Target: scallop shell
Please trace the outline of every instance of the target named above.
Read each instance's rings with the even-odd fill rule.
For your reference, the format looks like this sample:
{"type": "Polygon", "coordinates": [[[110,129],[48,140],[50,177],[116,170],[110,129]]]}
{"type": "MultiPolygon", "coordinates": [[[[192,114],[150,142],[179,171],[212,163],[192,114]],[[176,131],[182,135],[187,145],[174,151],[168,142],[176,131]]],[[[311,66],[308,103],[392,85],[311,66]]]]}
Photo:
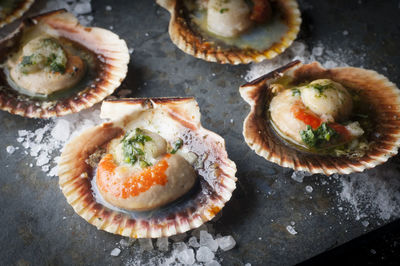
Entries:
{"type": "Polygon", "coordinates": [[[46,118],[74,113],[90,107],[96,103],[101,101],[107,96],[113,93],[125,77],[127,72],[127,65],[129,62],[129,55],[126,43],[115,34],[107,30],[94,27],[85,27],[81,25],[73,15],[64,10],[58,10],[27,19],[23,21],[16,31],[6,38],[0,41],[0,62],[2,63],[6,60],[8,55],[18,46],[21,39],[25,32],[35,27],[41,31],[51,32],[52,36],[56,31],[56,34],[81,45],[94,54],[98,61],[97,66],[98,70],[97,77],[90,81],[84,89],[67,97],[58,99],[51,100],[47,99],[43,100],[35,98],[19,93],[10,86],[4,74],[0,76],[0,109],[22,116],[37,118],[46,118]]]}
{"type": "Polygon", "coordinates": [[[135,238],[150,238],[165,237],[184,232],[197,227],[213,218],[224,206],[231,197],[232,193],[236,186],[236,165],[228,158],[225,148],[224,139],[218,135],[202,127],[200,123],[200,112],[196,101],[192,98],[154,98],[150,99],[125,99],[104,101],[102,106],[101,117],[112,119],[111,121],[87,130],[67,144],[61,156],[59,164],[59,184],[68,202],[80,216],[98,228],[112,233],[135,238]],[[204,158],[202,165],[198,170],[199,178],[199,188],[185,195],[181,200],[151,212],[126,212],[107,207],[97,201],[92,191],[91,176],[93,171],[85,161],[99,147],[121,133],[123,125],[128,121],[135,121],[136,126],[156,132],[161,131],[160,135],[170,142],[175,141],[177,135],[184,140],[184,144],[191,151],[196,153],[200,158],[204,158]]]}
{"type": "Polygon", "coordinates": [[[336,173],[347,174],[354,172],[360,172],[374,167],[385,162],[391,157],[397,154],[400,143],[400,90],[385,77],[374,71],[351,67],[345,67],[326,69],[316,62],[309,64],[303,64],[299,61],[295,61],[240,87],[240,95],[251,105],[251,110],[244,122],[243,134],[246,142],[257,154],[274,163],[300,171],[307,171],[311,173],[322,173],[328,175],[336,173]],[[266,115],[269,103],[273,96],[269,86],[283,76],[289,77],[294,84],[307,80],[326,78],[331,79],[342,84],[351,90],[355,89],[359,90],[376,113],[376,121],[381,121],[375,133],[371,140],[373,143],[363,157],[351,159],[346,157],[337,157],[326,155],[320,155],[301,151],[286,143],[275,133],[266,115]]]}
{"type": "Polygon", "coordinates": [[[2,19],[0,19],[0,28],[4,27],[5,25],[10,23],[19,18],[29,9],[34,2],[36,0],[19,0],[13,2],[18,2],[13,10],[2,19]]]}
{"type": "Polygon", "coordinates": [[[157,0],[157,3],[169,11],[171,15],[171,19],[169,25],[169,32],[171,39],[176,46],[184,52],[196,57],[207,61],[225,64],[245,64],[253,62],[260,62],[266,59],[271,59],[281,53],[290,46],[297,36],[300,29],[301,19],[299,8],[296,0],[278,0],[274,1],[281,11],[288,29],[279,39],[273,40],[271,46],[264,50],[258,50],[251,48],[241,49],[237,47],[229,45],[222,45],[213,41],[207,36],[202,36],[193,29],[187,15],[183,4],[184,0],[157,0]]]}

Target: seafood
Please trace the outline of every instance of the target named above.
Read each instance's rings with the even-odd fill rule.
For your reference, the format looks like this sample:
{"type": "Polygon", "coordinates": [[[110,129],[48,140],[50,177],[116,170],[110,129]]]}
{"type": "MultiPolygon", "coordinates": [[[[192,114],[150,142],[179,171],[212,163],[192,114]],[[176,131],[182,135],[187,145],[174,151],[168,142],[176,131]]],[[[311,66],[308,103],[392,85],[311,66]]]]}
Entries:
{"type": "Polygon", "coordinates": [[[264,0],[253,1],[253,6],[243,0],[232,1],[210,0],[206,1],[158,0],[156,2],[171,12],[171,19],[169,25],[169,33],[172,41],[182,50],[187,53],[203,60],[225,64],[244,64],[252,62],[259,62],[265,59],[271,59],[284,51],[295,39],[300,28],[301,20],[297,2],[293,0],[286,1],[280,0],[271,2],[264,0]]]}
{"type": "Polygon", "coordinates": [[[126,76],[129,59],[129,55],[126,43],[113,33],[107,30],[98,28],[87,28],[80,25],[75,17],[64,10],[58,10],[24,20],[18,29],[0,43],[1,54],[0,59],[4,74],[0,76],[0,109],[26,117],[47,118],[53,116],[60,116],[79,111],[89,107],[105,98],[115,90],[126,76]]]}
{"type": "Polygon", "coordinates": [[[227,156],[223,138],[203,128],[200,124],[200,111],[194,98],[153,98],[151,99],[131,99],[107,100],[102,103],[101,117],[111,121],[87,130],[67,144],[61,156],[59,164],[59,181],[61,189],[70,204],[78,214],[100,229],[113,233],[136,238],[152,238],[177,234],[197,227],[215,216],[230,198],[235,187],[235,178],[236,166],[227,156]]]}
{"type": "Polygon", "coordinates": [[[334,173],[347,174],[353,172],[359,172],[373,167],[384,162],[397,153],[400,140],[400,91],[395,85],[374,71],[350,67],[324,69],[316,62],[303,65],[297,60],[285,66],[242,86],[240,90],[241,95],[251,106],[251,111],[245,120],[243,134],[248,145],[260,155],[269,160],[282,166],[313,173],[323,173],[329,175],[334,173]]]}

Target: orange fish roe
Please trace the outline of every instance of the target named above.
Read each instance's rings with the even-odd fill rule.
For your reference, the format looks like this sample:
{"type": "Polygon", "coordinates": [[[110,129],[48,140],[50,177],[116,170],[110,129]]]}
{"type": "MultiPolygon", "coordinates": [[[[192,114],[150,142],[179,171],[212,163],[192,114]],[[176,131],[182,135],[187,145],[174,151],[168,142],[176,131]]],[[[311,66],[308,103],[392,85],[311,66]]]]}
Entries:
{"type": "Polygon", "coordinates": [[[319,117],[310,111],[306,109],[304,105],[297,102],[292,106],[291,111],[295,118],[305,123],[306,125],[310,125],[314,130],[318,128],[321,125],[322,121],[319,117]]]}
{"type": "Polygon", "coordinates": [[[115,163],[111,154],[106,154],[99,163],[96,175],[97,177],[97,184],[100,190],[107,193],[112,193],[113,196],[121,198],[135,197],[141,193],[146,191],[155,185],[164,185],[168,182],[166,173],[165,173],[169,166],[166,159],[170,157],[170,154],[166,155],[163,159],[153,166],[145,168],[144,170],[129,177],[123,178],[116,176],[116,168],[118,167],[115,163]]]}

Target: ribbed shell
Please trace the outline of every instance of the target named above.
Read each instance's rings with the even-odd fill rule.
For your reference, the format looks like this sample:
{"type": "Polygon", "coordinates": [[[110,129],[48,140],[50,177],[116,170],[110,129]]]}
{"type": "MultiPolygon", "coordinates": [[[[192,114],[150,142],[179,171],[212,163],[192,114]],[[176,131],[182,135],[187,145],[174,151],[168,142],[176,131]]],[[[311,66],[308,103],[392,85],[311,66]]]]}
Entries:
{"type": "Polygon", "coordinates": [[[127,99],[108,101],[103,102],[101,118],[111,118],[112,122],[103,124],[87,130],[67,144],[61,156],[59,164],[59,184],[68,202],[80,216],[99,229],[116,234],[137,238],[150,238],[165,237],[184,232],[197,227],[213,218],[224,206],[231,197],[232,193],[236,186],[236,168],[235,163],[228,159],[223,138],[214,133],[203,128],[200,123],[200,112],[196,101],[192,98],[154,98],[152,99],[127,99]],[[108,142],[113,138],[121,134],[123,126],[129,121],[137,120],[139,116],[150,118],[138,121],[143,124],[142,128],[154,130],[160,130],[160,134],[168,140],[168,133],[164,133],[166,129],[171,133],[177,133],[182,136],[185,146],[200,156],[207,155],[203,163],[204,167],[198,170],[199,178],[199,188],[189,193],[177,202],[153,211],[148,215],[135,217],[123,212],[112,210],[97,202],[92,193],[91,177],[93,171],[85,161],[100,146],[108,142]],[[153,122],[162,120],[164,124],[153,122]],[[82,178],[87,173],[90,178],[82,178]]]}
{"type": "Polygon", "coordinates": [[[279,6],[289,30],[280,39],[274,40],[273,44],[267,49],[261,51],[254,49],[242,49],[235,47],[223,48],[213,42],[210,42],[208,36],[199,36],[189,27],[190,23],[184,13],[183,0],[157,0],[157,3],[167,9],[171,15],[169,26],[169,32],[172,42],[180,49],[186,53],[198,58],[208,61],[224,64],[247,64],[253,62],[260,62],[266,59],[271,59],[281,53],[289,47],[296,38],[300,29],[301,21],[300,11],[296,0],[278,0],[274,2],[279,6]]]}
{"type": "Polygon", "coordinates": [[[397,154],[400,143],[400,90],[385,77],[374,71],[351,67],[346,67],[327,69],[323,68],[319,63],[303,64],[299,61],[295,61],[240,87],[240,95],[251,105],[251,110],[244,122],[243,134],[246,142],[257,154],[274,163],[300,171],[307,171],[311,173],[322,173],[328,175],[336,173],[345,174],[362,171],[376,166],[385,162],[391,157],[397,154]],[[273,95],[269,87],[276,79],[286,75],[292,78],[294,84],[304,81],[325,78],[331,79],[342,84],[351,90],[358,90],[366,99],[366,104],[371,105],[376,113],[376,121],[380,122],[376,129],[375,136],[371,138],[372,144],[364,157],[352,159],[345,157],[336,157],[305,152],[297,149],[283,141],[273,130],[266,114],[271,99],[273,95]]]}
{"type": "Polygon", "coordinates": [[[110,31],[104,29],[93,27],[85,27],[79,24],[76,18],[71,14],[64,10],[58,10],[24,20],[16,31],[6,38],[0,41],[0,59],[2,63],[7,59],[7,55],[16,47],[18,47],[25,30],[34,27],[47,27],[56,31],[59,36],[68,39],[81,45],[94,53],[97,58],[100,58],[100,66],[97,75],[86,88],[69,97],[58,100],[38,100],[25,95],[20,94],[11,87],[3,75],[0,76],[0,109],[22,116],[36,118],[46,118],[74,113],[90,107],[101,101],[107,96],[113,93],[115,89],[119,87],[122,81],[126,76],[129,59],[129,54],[126,42],[110,31]]]}
{"type": "Polygon", "coordinates": [[[4,27],[5,25],[10,23],[19,18],[29,9],[34,2],[36,0],[21,0],[23,1],[19,1],[19,2],[15,9],[3,19],[0,20],[0,28],[4,27]]]}

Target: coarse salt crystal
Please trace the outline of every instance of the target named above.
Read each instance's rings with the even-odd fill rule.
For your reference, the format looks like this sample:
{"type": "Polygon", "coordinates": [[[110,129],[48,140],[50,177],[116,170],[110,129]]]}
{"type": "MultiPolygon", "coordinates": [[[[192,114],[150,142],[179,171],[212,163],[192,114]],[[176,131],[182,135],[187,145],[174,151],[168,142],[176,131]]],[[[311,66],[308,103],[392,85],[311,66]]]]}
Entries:
{"type": "Polygon", "coordinates": [[[121,251],[122,250],[118,248],[114,248],[111,252],[110,255],[113,256],[119,256],[119,255],[121,251]]]}
{"type": "Polygon", "coordinates": [[[213,236],[209,233],[206,231],[200,231],[200,246],[207,246],[211,251],[216,252],[218,248],[218,244],[216,240],[214,240],[213,236]]]}
{"type": "Polygon", "coordinates": [[[189,246],[196,248],[200,247],[200,244],[198,242],[196,237],[194,236],[193,236],[189,238],[188,243],[189,246]]]}
{"type": "Polygon", "coordinates": [[[236,242],[232,236],[225,236],[220,238],[219,239],[218,237],[217,242],[219,246],[223,251],[227,251],[235,247],[236,243],[236,242]]]}
{"type": "Polygon", "coordinates": [[[305,188],[306,192],[311,193],[313,192],[313,190],[312,186],[307,185],[305,188]]]}
{"type": "Polygon", "coordinates": [[[215,255],[208,247],[204,246],[202,246],[197,250],[196,257],[197,261],[202,262],[210,262],[214,259],[215,255]]]}
{"type": "Polygon", "coordinates": [[[13,154],[15,151],[15,147],[13,146],[8,146],[7,145],[6,150],[8,154],[13,154]]]}
{"type": "Polygon", "coordinates": [[[111,11],[112,9],[112,7],[108,5],[105,7],[106,12],[107,11],[111,11]]]}
{"type": "Polygon", "coordinates": [[[290,234],[295,235],[297,234],[297,232],[291,225],[287,225],[289,226],[286,226],[286,229],[290,234]]]}
{"type": "Polygon", "coordinates": [[[191,265],[195,263],[195,257],[194,252],[192,248],[188,248],[178,253],[176,257],[177,257],[178,261],[186,265],[191,265]]]}

